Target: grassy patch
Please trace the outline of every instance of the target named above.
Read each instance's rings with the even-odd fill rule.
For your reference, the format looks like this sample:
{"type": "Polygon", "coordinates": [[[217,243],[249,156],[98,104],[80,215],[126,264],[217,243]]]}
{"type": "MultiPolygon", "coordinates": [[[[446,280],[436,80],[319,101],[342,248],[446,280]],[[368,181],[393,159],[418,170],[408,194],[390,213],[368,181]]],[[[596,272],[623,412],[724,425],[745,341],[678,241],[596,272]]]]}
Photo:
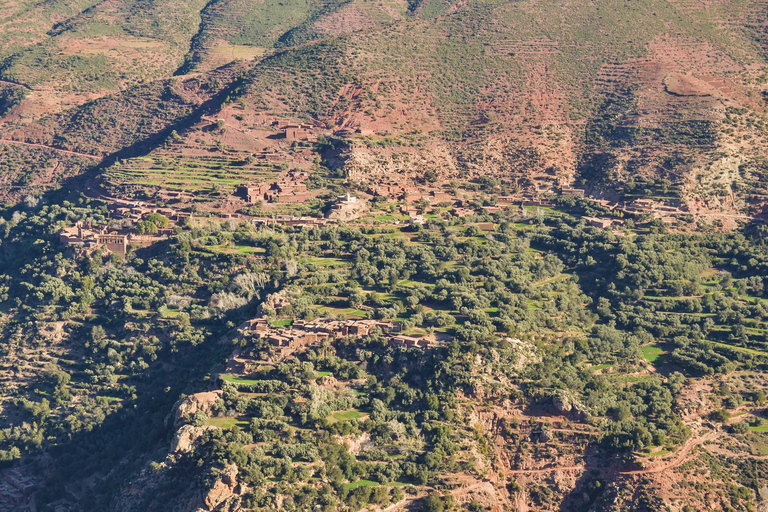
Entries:
{"type": "Polygon", "coordinates": [[[257,384],[261,381],[257,379],[250,379],[239,376],[229,375],[224,374],[220,376],[223,381],[238,384],[244,384],[248,385],[257,384]]]}
{"type": "Polygon", "coordinates": [[[231,417],[215,417],[208,420],[207,424],[220,428],[225,429],[231,429],[235,426],[239,426],[241,428],[245,428],[249,426],[248,422],[242,419],[231,417]]]}
{"type": "Polygon", "coordinates": [[[381,485],[377,482],[367,480],[357,480],[359,481],[352,482],[344,485],[345,489],[352,490],[360,487],[371,486],[378,486],[381,485]]]}
{"type": "Polygon", "coordinates": [[[660,450],[652,452],[636,452],[636,455],[644,457],[652,457],[665,455],[669,453],[670,453],[669,450],[664,449],[660,449],[660,450]]]}
{"type": "Polygon", "coordinates": [[[764,356],[768,356],[768,353],[761,351],[756,350],[737,346],[715,341],[709,340],[704,340],[714,345],[734,350],[755,355],[764,356]]]}
{"type": "Polygon", "coordinates": [[[308,262],[320,267],[344,267],[348,265],[343,259],[334,257],[311,257],[306,259],[308,262]]]}
{"type": "Polygon", "coordinates": [[[348,318],[351,317],[367,318],[367,312],[362,310],[358,310],[350,308],[334,308],[326,306],[320,307],[320,311],[323,316],[336,315],[342,315],[348,318]]]}
{"type": "Polygon", "coordinates": [[[351,409],[344,411],[337,411],[333,413],[328,417],[328,421],[331,423],[354,420],[359,420],[369,415],[357,409],[351,409]]]}
{"type": "Polygon", "coordinates": [[[654,364],[658,361],[661,356],[666,353],[663,349],[654,344],[641,347],[641,353],[642,357],[646,359],[649,363],[654,364]]]}

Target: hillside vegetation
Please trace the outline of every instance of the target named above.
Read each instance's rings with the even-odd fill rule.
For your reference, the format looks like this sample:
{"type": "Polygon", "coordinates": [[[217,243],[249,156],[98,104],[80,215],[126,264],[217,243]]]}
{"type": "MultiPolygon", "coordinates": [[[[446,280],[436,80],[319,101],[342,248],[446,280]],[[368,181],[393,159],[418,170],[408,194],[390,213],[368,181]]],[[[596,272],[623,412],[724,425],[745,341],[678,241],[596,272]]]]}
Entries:
{"type": "MultiPolygon", "coordinates": [[[[590,193],[610,199],[637,195],[625,183],[668,181],[671,195],[693,213],[752,214],[761,212],[764,147],[766,77],[762,44],[766,13],[759,3],[714,1],[701,10],[685,2],[603,0],[599,2],[472,2],[463,6],[431,2],[348,2],[262,3],[253,10],[236,1],[148,6],[126,2],[82,6],[79,13],[70,5],[18,6],[16,18],[28,21],[35,16],[53,21],[50,30],[35,36],[6,28],[3,65],[5,120],[1,139],[22,140],[101,156],[113,154],[128,146],[147,154],[160,144],[159,133],[193,134],[204,126],[190,123],[190,115],[227,119],[227,133],[215,134],[211,143],[245,150],[267,142],[257,128],[266,121],[305,122],[329,133],[339,129],[361,130],[389,138],[394,143],[385,151],[372,151],[354,139],[341,159],[332,160],[348,175],[366,181],[395,169],[404,176],[433,171],[446,178],[470,179],[491,174],[535,197],[568,182],[584,186],[590,193]],[[227,94],[211,104],[210,92],[229,87],[227,94]]],[[[57,179],[34,163],[9,169],[27,182],[47,186],[57,179]]],[[[655,196],[653,188],[644,187],[638,195],[655,196]]]]}
{"type": "Polygon", "coordinates": [[[295,0],[0,0],[0,511],[361,511],[754,511],[766,507],[768,456],[768,280],[765,214],[768,203],[768,5],[754,0],[295,0]]]}

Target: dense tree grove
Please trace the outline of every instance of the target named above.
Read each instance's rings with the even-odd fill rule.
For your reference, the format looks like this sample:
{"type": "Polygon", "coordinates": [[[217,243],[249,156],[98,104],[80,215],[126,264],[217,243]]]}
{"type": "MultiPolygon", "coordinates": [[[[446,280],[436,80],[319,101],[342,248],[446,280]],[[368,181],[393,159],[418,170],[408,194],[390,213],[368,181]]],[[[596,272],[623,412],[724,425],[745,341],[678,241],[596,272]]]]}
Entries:
{"type": "MultiPolygon", "coordinates": [[[[157,500],[182,492],[173,475],[194,474],[201,489],[211,485],[232,463],[250,489],[245,502],[257,509],[305,510],[311,508],[356,510],[368,503],[386,505],[424,485],[439,485],[446,473],[484,474],[469,451],[488,450],[486,439],[472,425],[467,399],[548,409],[595,428],[594,445],[620,455],[654,446],[675,448],[690,435],[675,404],[688,378],[763,366],[767,347],[768,309],[763,299],[768,258],[761,240],[738,235],[674,235],[654,233],[621,238],[566,215],[519,226],[502,217],[495,231],[481,231],[473,221],[436,221],[411,229],[370,225],[311,229],[256,226],[243,222],[196,218],[164,242],[122,256],[60,245],[57,231],[79,220],[110,222],[103,204],[81,201],[21,207],[0,218],[0,289],[6,414],[0,435],[0,458],[6,465],[47,448],[61,454],[57,468],[40,466],[51,478],[40,503],[53,499],[73,479],[116,463],[126,450],[151,452],[175,434],[165,418],[179,396],[220,386],[221,398],[208,410],[183,418],[191,426],[207,428],[193,451],[171,469],[158,469],[167,485],[157,500]],[[258,361],[267,356],[269,345],[237,336],[235,327],[254,314],[267,295],[281,289],[291,300],[279,313],[266,303],[262,311],[274,325],[331,316],[398,320],[407,333],[434,336],[438,343],[428,350],[393,346],[378,329],[367,336],[328,340],[242,378],[212,379],[211,367],[229,354],[222,337],[233,339],[241,353],[258,361]],[[663,352],[655,373],[644,373],[648,350],[663,352]],[[351,452],[347,442],[365,438],[361,447],[351,452]]],[[[139,468],[141,459],[105,477],[103,492],[88,496],[89,506],[104,505],[120,476],[139,468]]],[[[527,449],[515,424],[503,427],[517,450],[527,449]]],[[[723,392],[723,409],[756,397],[723,392]]],[[[439,509],[446,501],[437,494],[424,501],[424,509],[439,509]]],[[[157,216],[145,221],[160,229],[168,220],[157,216]]]]}

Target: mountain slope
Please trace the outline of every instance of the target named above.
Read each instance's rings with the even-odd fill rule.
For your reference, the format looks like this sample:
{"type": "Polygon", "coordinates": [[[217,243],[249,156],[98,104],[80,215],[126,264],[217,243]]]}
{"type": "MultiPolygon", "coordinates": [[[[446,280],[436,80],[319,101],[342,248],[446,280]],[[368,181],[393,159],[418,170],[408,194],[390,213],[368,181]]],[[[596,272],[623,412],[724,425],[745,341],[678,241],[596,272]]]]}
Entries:
{"type": "MultiPolygon", "coordinates": [[[[211,118],[226,118],[230,135],[236,130],[258,140],[255,128],[262,121],[305,122],[327,132],[349,130],[375,134],[393,143],[382,151],[357,137],[347,140],[348,151],[332,163],[362,182],[395,172],[408,176],[436,172],[456,180],[492,175],[531,195],[547,194],[563,184],[577,183],[599,197],[663,197],[694,212],[755,213],[762,201],[766,74],[764,47],[765,11],[755,2],[719,2],[698,10],[685,2],[604,0],[599,2],[476,2],[462,6],[436,3],[367,5],[363,2],[282,4],[266,2],[254,11],[234,1],[181,5],[173,17],[167,5],[100,4],[58,23],[38,48],[61,47],[63,41],[88,45],[95,27],[101,30],[124,13],[121,34],[155,42],[136,49],[135,71],[120,65],[125,79],[152,79],[141,70],[150,70],[156,78],[174,73],[204,72],[188,79],[181,75],[174,83],[215,81],[219,87],[236,79],[238,69],[246,72],[247,87],[230,96],[221,110],[205,110],[211,118]],[[141,59],[168,52],[155,44],[174,46],[173,61],[147,68],[141,59]],[[164,34],[150,20],[171,16],[176,28],[164,34]],[[240,57],[257,60],[237,63],[226,72],[206,70],[240,57]],[[236,100],[242,113],[234,114],[236,100]],[[725,171],[731,178],[717,179],[725,171]]],[[[117,109],[128,123],[110,123],[112,140],[148,144],[145,152],[152,150],[154,128],[144,127],[134,98],[154,109],[173,109],[173,84],[158,81],[155,85],[132,87],[104,102],[88,103],[59,115],[44,115],[47,103],[41,90],[30,91],[7,112],[2,138],[52,144],[60,149],[80,150],[91,143],[89,123],[65,122],[61,119],[108,118],[116,103],[126,103],[125,109],[117,109]]],[[[40,88],[35,69],[58,69],[45,58],[32,65],[29,48],[8,58],[2,76],[40,88]]],[[[60,64],[100,96],[110,89],[97,72],[118,62],[100,50],[81,61],[97,74],[90,78],[68,64],[60,64]],[[109,59],[98,66],[89,59],[109,59]]],[[[46,77],[45,87],[62,90],[71,86],[54,71],[46,77]]],[[[108,154],[119,150],[119,144],[97,145],[86,152],[108,154]]],[[[189,127],[174,124],[173,115],[163,125],[181,132],[189,127]]],[[[226,144],[229,137],[212,137],[226,144]]]]}

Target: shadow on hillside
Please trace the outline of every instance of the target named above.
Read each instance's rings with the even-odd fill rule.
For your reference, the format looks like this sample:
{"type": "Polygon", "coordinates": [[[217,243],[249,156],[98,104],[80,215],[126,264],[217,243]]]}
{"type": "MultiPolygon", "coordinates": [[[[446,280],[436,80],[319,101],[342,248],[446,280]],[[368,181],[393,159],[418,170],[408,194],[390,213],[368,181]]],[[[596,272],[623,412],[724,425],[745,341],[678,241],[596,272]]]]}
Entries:
{"type": "Polygon", "coordinates": [[[595,509],[597,503],[605,500],[609,481],[611,474],[616,473],[609,469],[621,464],[617,458],[604,453],[602,449],[593,442],[586,450],[584,459],[586,467],[577,480],[572,491],[566,494],[558,509],[563,512],[581,512],[595,509]]]}
{"type": "Polygon", "coordinates": [[[143,379],[130,382],[136,386],[137,399],[132,403],[128,397],[125,408],[107,416],[103,422],[91,431],[75,433],[70,440],[47,450],[48,457],[33,457],[29,467],[35,475],[45,475],[33,491],[39,510],[46,510],[46,504],[68,505],[71,510],[107,510],[117,491],[125,488],[134,474],[154,456],[162,456],[167,452],[173,431],[169,418],[174,404],[182,393],[190,394],[207,388],[208,384],[203,379],[215,362],[226,358],[228,347],[219,344],[216,336],[211,336],[207,342],[188,347],[169,357],[159,359],[156,367],[146,373],[143,379]]]}
{"type": "Polygon", "coordinates": [[[101,192],[97,179],[102,172],[118,161],[144,156],[163,144],[171,137],[172,131],[180,132],[190,128],[203,120],[203,116],[217,112],[225,102],[235,96],[238,89],[246,83],[247,75],[234,76],[229,85],[224,88],[189,114],[170,124],[165,128],[115,152],[105,156],[100,162],[77,175],[61,181],[60,191],[53,191],[43,195],[53,200],[57,199],[62,193],[66,194],[70,191],[81,192],[91,196],[100,196],[101,192]]]}

